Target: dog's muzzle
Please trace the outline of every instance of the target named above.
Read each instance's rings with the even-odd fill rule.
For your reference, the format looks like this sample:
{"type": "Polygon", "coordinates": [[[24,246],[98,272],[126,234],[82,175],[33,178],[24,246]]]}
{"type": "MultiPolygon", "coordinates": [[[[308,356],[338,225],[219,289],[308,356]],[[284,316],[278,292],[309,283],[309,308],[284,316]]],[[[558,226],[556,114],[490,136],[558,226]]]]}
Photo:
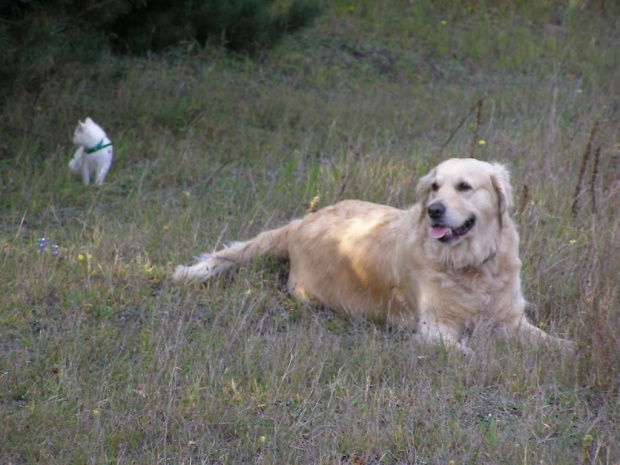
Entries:
{"type": "Polygon", "coordinates": [[[431,229],[430,233],[431,237],[442,242],[449,242],[469,232],[475,226],[475,217],[473,216],[467,220],[461,225],[455,228],[452,228],[442,223],[441,219],[444,215],[446,210],[444,204],[437,202],[427,206],[427,213],[431,221],[431,229]]]}

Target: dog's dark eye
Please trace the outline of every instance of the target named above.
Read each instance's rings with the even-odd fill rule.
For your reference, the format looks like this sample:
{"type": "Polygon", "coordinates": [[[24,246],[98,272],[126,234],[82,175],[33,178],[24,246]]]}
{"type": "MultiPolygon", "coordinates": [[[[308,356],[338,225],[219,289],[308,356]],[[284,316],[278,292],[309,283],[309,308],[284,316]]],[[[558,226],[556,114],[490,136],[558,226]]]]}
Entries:
{"type": "Polygon", "coordinates": [[[433,182],[431,186],[432,191],[437,191],[439,188],[438,184],[435,182],[433,182]]]}
{"type": "Polygon", "coordinates": [[[472,188],[472,186],[468,183],[464,181],[462,182],[460,182],[457,186],[457,190],[462,192],[471,190],[472,188]]]}

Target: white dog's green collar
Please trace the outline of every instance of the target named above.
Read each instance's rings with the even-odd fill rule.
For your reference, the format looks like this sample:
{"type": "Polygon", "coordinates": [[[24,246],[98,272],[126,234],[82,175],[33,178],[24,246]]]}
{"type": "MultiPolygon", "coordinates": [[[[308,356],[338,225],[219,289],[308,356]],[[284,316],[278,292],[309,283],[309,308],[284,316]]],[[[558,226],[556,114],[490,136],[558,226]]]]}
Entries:
{"type": "Polygon", "coordinates": [[[97,145],[91,148],[86,150],[86,153],[90,154],[98,151],[104,148],[109,146],[113,146],[113,144],[111,141],[106,144],[105,142],[104,144],[105,139],[102,139],[97,145]]]}

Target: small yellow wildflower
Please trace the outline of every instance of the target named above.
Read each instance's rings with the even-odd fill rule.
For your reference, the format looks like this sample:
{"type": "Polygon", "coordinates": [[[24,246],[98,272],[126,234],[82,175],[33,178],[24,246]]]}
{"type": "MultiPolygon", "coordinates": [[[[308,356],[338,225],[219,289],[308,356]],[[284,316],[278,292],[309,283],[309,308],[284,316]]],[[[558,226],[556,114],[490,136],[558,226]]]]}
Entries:
{"type": "Polygon", "coordinates": [[[93,409],[92,412],[93,415],[98,416],[100,414],[100,410],[98,409],[93,409]]]}
{"type": "Polygon", "coordinates": [[[142,266],[143,270],[147,273],[152,273],[155,269],[156,267],[149,264],[143,264],[142,266]]]}
{"type": "Polygon", "coordinates": [[[443,20],[440,22],[441,26],[445,26],[447,25],[447,21],[443,20]]]}
{"type": "Polygon", "coordinates": [[[263,435],[262,434],[259,438],[259,440],[262,444],[263,443],[266,441],[266,437],[263,435]]]}
{"type": "Polygon", "coordinates": [[[481,146],[482,146],[486,145],[486,141],[481,139],[481,140],[478,141],[478,145],[481,146]]]}
{"type": "Polygon", "coordinates": [[[77,257],[79,261],[83,261],[85,257],[84,256],[82,253],[79,253],[77,257]]]}

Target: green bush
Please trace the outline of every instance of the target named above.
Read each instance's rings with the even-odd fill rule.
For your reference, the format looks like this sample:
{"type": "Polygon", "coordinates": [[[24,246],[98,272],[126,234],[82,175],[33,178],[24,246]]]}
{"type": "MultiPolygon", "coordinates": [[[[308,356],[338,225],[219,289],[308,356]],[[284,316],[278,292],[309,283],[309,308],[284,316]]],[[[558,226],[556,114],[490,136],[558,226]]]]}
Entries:
{"type": "Polygon", "coordinates": [[[46,78],[63,64],[74,62],[91,62],[98,59],[108,47],[113,51],[140,54],[150,51],[158,51],[186,40],[204,42],[211,40],[236,51],[253,52],[273,45],[286,34],[309,24],[320,12],[318,0],[293,0],[278,8],[273,0],[187,0],[176,2],[161,0],[122,0],[111,2],[100,2],[73,0],[55,0],[22,2],[13,0],[0,0],[0,83],[6,91],[9,83],[20,77],[21,82],[30,83],[46,78]]]}
{"type": "Polygon", "coordinates": [[[136,9],[115,24],[113,30],[116,36],[115,44],[117,48],[135,53],[142,53],[148,50],[158,50],[182,40],[196,40],[202,44],[211,38],[230,49],[253,52],[259,49],[272,46],[286,34],[309,24],[320,11],[317,1],[294,0],[285,10],[275,11],[273,7],[273,0],[239,0],[224,2],[216,0],[204,0],[200,2],[189,0],[176,3],[173,7],[165,0],[149,1],[146,7],[136,9]]]}

